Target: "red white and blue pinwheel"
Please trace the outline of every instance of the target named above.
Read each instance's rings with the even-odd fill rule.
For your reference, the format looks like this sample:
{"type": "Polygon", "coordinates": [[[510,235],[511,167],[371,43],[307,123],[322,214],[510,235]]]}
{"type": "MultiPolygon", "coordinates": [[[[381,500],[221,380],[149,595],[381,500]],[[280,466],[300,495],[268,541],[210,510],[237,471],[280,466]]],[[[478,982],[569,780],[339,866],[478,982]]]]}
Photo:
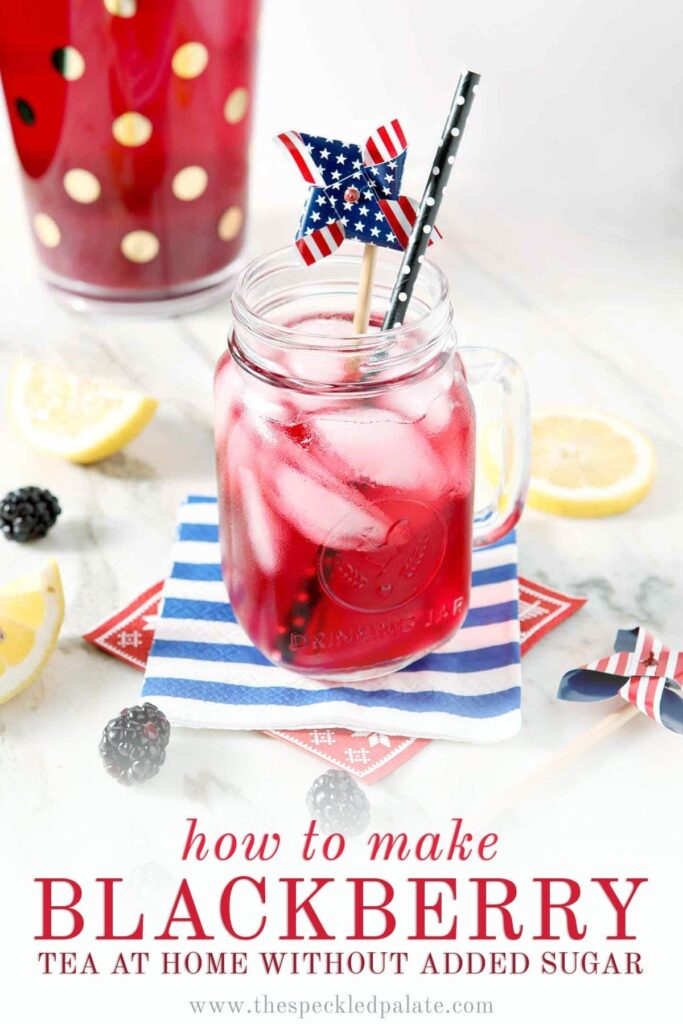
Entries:
{"type": "Polygon", "coordinates": [[[620,630],[617,634],[614,653],[565,674],[560,684],[558,698],[570,701],[602,701],[618,695],[659,724],[677,733],[683,733],[683,653],[666,647],[648,630],[641,627],[631,630],[620,630]]]}
{"type": "Polygon", "coordinates": [[[294,131],[283,132],[275,138],[292,159],[304,180],[311,186],[296,236],[296,247],[303,261],[308,265],[332,254],[348,237],[365,243],[400,250],[406,249],[418,210],[418,202],[399,193],[407,152],[407,142],[399,121],[394,119],[371,134],[363,148],[355,144],[294,131]]]}

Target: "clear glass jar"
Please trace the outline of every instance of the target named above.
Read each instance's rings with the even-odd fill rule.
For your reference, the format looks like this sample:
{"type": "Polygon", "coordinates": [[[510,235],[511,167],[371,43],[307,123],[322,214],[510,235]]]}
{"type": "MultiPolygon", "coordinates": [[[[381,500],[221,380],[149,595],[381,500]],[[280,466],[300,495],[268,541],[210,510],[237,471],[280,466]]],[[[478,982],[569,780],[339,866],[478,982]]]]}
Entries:
{"type": "Polygon", "coordinates": [[[252,642],[268,659],[294,671],[333,682],[371,678],[399,669],[444,643],[460,627],[468,610],[472,546],[496,540],[513,527],[521,511],[528,475],[528,417],[524,384],[518,366],[492,350],[458,350],[446,279],[434,264],[424,264],[410,308],[410,321],[392,331],[380,331],[381,316],[398,269],[399,255],[384,252],[377,271],[370,331],[359,337],[350,333],[361,259],[349,244],[341,252],[307,269],[290,248],[257,259],[243,272],[233,296],[234,327],[216,372],[215,417],[222,567],[234,612],[252,642]],[[475,416],[465,366],[472,365],[476,381],[495,387],[497,432],[504,440],[501,473],[485,506],[474,512],[475,416]]]}
{"type": "Polygon", "coordinates": [[[97,301],[113,310],[146,303],[143,312],[168,312],[205,302],[231,278],[242,244],[246,202],[251,99],[259,0],[88,0],[35,0],[29,3],[5,4],[0,29],[0,68],[32,228],[43,276],[79,307],[97,301]]]}

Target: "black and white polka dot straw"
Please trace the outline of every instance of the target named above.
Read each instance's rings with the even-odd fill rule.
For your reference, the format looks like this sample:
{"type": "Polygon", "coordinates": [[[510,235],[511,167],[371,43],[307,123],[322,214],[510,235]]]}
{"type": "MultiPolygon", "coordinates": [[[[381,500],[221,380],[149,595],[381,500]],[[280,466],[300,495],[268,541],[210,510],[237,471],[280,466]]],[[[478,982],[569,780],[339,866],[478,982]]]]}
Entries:
{"type": "Polygon", "coordinates": [[[417,218],[406,249],[383,323],[383,330],[398,326],[403,322],[424,257],[449,178],[481,75],[471,71],[466,71],[461,74],[418,211],[417,218]]]}

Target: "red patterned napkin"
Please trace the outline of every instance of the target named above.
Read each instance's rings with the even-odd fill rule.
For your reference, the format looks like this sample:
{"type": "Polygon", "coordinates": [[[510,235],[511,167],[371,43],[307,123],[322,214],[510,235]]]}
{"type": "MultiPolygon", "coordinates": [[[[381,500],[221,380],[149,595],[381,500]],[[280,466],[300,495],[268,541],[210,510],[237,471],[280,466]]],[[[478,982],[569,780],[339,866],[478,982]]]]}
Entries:
{"type": "Polygon", "coordinates": [[[521,654],[525,654],[546,635],[583,607],[588,598],[571,596],[521,577],[519,577],[519,613],[521,629],[521,654]]]}
{"type": "MultiPolygon", "coordinates": [[[[378,781],[420,751],[430,740],[391,736],[379,733],[356,733],[341,729],[315,729],[293,731],[279,730],[267,733],[308,752],[333,767],[344,769],[366,784],[378,781]]],[[[158,582],[83,637],[93,645],[140,670],[144,670],[152,643],[163,583],[158,582]]],[[[587,599],[571,596],[519,577],[520,595],[521,653],[525,653],[540,640],[583,606],[587,599]]]]}
{"type": "Polygon", "coordinates": [[[144,672],[152,645],[162,589],[164,582],[160,580],[92,630],[85,634],[83,638],[105,652],[144,672]]]}

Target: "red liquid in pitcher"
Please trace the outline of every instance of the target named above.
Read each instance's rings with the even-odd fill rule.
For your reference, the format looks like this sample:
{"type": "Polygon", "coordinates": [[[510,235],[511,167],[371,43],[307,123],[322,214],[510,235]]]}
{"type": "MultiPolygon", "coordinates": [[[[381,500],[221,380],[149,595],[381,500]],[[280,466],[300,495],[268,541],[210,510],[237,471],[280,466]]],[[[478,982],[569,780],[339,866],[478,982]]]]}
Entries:
{"type": "Polygon", "coordinates": [[[7,6],[0,30],[0,67],[39,256],[50,272],[62,278],[128,296],[161,295],[217,274],[234,260],[241,246],[246,198],[247,154],[257,0],[163,0],[37,0],[7,6]]]}
{"type": "MultiPolygon", "coordinates": [[[[254,643],[269,659],[301,672],[333,679],[336,673],[368,673],[383,666],[402,666],[444,642],[461,625],[467,610],[471,568],[474,431],[473,407],[461,375],[454,373],[452,352],[422,374],[371,397],[340,398],[300,393],[258,381],[238,368],[227,352],[218,365],[216,380],[216,435],[223,570],[236,616],[254,643]]],[[[285,368],[295,377],[297,356],[282,355],[285,368]]],[[[347,356],[343,358],[348,372],[354,373],[347,356]]]]}

